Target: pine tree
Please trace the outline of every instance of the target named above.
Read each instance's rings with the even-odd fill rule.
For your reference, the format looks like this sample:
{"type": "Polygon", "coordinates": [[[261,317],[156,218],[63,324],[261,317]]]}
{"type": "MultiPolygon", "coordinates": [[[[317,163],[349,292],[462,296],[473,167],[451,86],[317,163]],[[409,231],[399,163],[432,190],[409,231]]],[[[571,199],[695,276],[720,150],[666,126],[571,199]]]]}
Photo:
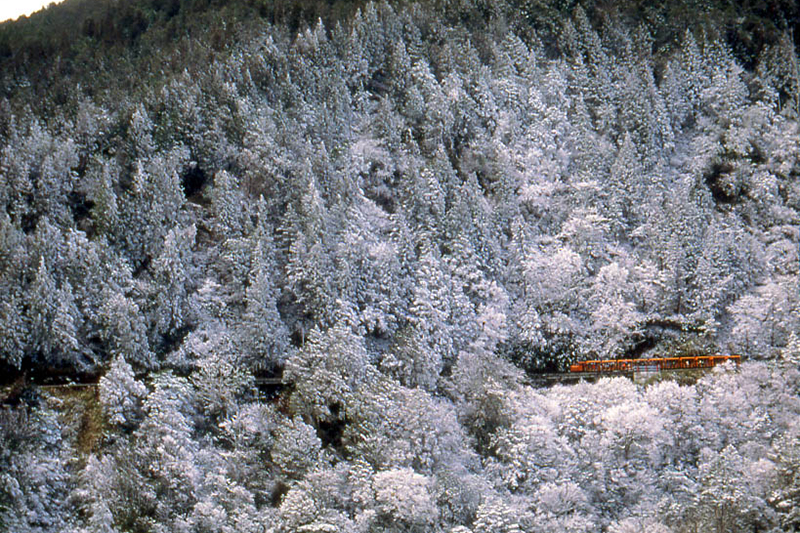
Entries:
{"type": "Polygon", "coordinates": [[[57,412],[43,403],[40,407],[33,409],[22,406],[16,408],[4,407],[0,412],[0,527],[9,531],[53,533],[64,530],[71,519],[66,501],[71,491],[71,483],[67,457],[72,443],[62,435],[57,412]]]}
{"type": "MultiPolygon", "coordinates": [[[[143,486],[147,488],[139,497],[147,505],[142,509],[133,508],[133,515],[147,511],[155,513],[161,523],[167,524],[183,515],[185,509],[191,509],[197,501],[202,480],[200,463],[197,459],[200,444],[195,437],[192,419],[197,416],[192,388],[186,379],[166,373],[156,377],[152,383],[153,390],[144,401],[145,418],[134,433],[132,450],[127,458],[122,452],[119,468],[132,468],[131,476],[142,476],[134,486],[143,486]]],[[[130,517],[134,523],[140,517],[130,517]]],[[[129,509],[122,508],[123,512],[130,513],[129,509]]]]}
{"type": "Polygon", "coordinates": [[[101,337],[107,345],[111,357],[122,357],[130,364],[143,368],[152,368],[155,364],[154,357],[149,347],[144,317],[138,305],[131,299],[119,292],[107,290],[104,294],[102,307],[98,310],[98,321],[101,326],[101,337]]]}
{"type": "Polygon", "coordinates": [[[79,328],[82,324],[81,317],[73,296],[73,290],[69,282],[64,281],[57,292],[58,303],[53,318],[52,327],[53,342],[62,360],[68,363],[82,363],[79,356],[81,349],[79,342],[79,328]]]}
{"type": "Polygon", "coordinates": [[[276,429],[276,438],[270,454],[272,460],[280,470],[282,475],[289,479],[302,479],[306,472],[315,467],[321,451],[322,444],[313,427],[302,421],[299,417],[284,420],[276,429]]]}
{"type": "Polygon", "coordinates": [[[303,163],[303,187],[296,208],[290,204],[285,214],[281,229],[284,245],[288,248],[287,253],[286,276],[289,287],[307,314],[323,324],[333,323],[334,300],[332,282],[333,268],[328,239],[329,235],[330,215],[317,187],[316,181],[311,172],[310,161],[303,163]]]}
{"type": "Polygon", "coordinates": [[[30,117],[28,123],[12,128],[9,138],[2,151],[3,165],[0,169],[0,198],[15,226],[27,232],[31,231],[31,225],[35,225],[36,215],[31,200],[36,192],[37,183],[36,174],[52,143],[52,138],[45,128],[39,122],[30,117]]]}
{"type": "Polygon", "coordinates": [[[322,332],[316,328],[310,331],[304,346],[285,363],[284,379],[295,384],[291,399],[294,412],[303,414],[318,422],[334,422],[348,417],[359,394],[362,385],[374,370],[369,363],[366,350],[362,338],[355,335],[345,320],[341,320],[332,327],[322,332]]]}
{"type": "Polygon", "coordinates": [[[322,243],[311,240],[301,232],[292,243],[289,249],[286,271],[287,280],[291,289],[298,300],[303,306],[307,314],[322,323],[327,323],[332,317],[332,295],[330,275],[332,270],[330,257],[322,243]]]}
{"type": "Polygon", "coordinates": [[[23,362],[31,336],[31,325],[23,310],[27,300],[20,295],[16,294],[9,288],[3,287],[2,291],[3,297],[0,306],[0,349],[3,354],[2,361],[14,368],[19,369],[23,362]]]}
{"type": "Polygon", "coordinates": [[[289,345],[289,332],[282,319],[276,306],[279,294],[272,277],[276,271],[271,239],[262,232],[257,232],[255,246],[252,255],[249,281],[245,296],[245,311],[243,319],[243,334],[251,362],[256,368],[268,367],[282,363],[289,345]]]}
{"type": "Polygon", "coordinates": [[[446,196],[440,180],[444,176],[438,176],[430,167],[422,167],[413,178],[413,196],[411,200],[413,204],[410,215],[415,223],[419,225],[421,234],[429,239],[433,240],[438,237],[441,222],[445,214],[446,204],[446,196]]]}
{"type": "Polygon", "coordinates": [[[610,359],[620,353],[624,353],[631,338],[635,338],[639,333],[640,322],[643,317],[637,312],[633,297],[633,287],[630,282],[628,269],[616,263],[611,263],[601,268],[594,280],[589,304],[592,310],[591,317],[591,334],[589,353],[598,353],[600,359],[610,359]]]}
{"type": "Polygon", "coordinates": [[[395,226],[390,217],[371,200],[360,193],[348,209],[343,229],[338,240],[335,259],[337,292],[343,300],[350,301],[357,307],[362,328],[368,334],[378,337],[388,337],[394,332],[402,315],[400,310],[404,303],[400,293],[399,278],[401,274],[401,266],[397,256],[397,245],[390,239],[395,226]]]}
{"type": "Polygon", "coordinates": [[[403,329],[396,334],[391,348],[381,361],[380,366],[381,371],[395,378],[405,386],[411,388],[418,387],[430,391],[436,390],[438,383],[438,379],[443,367],[442,355],[430,347],[425,336],[416,329],[403,329]]]}
{"type": "Polygon", "coordinates": [[[777,467],[776,473],[778,477],[777,490],[771,496],[771,503],[779,513],[781,526],[787,531],[800,526],[800,448],[798,441],[800,430],[795,423],[787,429],[786,433],[773,443],[769,458],[774,461],[777,467]]]}
{"type": "Polygon", "coordinates": [[[702,490],[697,496],[700,501],[706,525],[719,533],[726,531],[736,523],[739,513],[743,512],[746,505],[747,489],[741,482],[743,476],[744,460],[734,446],[729,445],[718,453],[708,449],[703,450],[699,467],[700,478],[702,485],[702,490]]]}
{"type": "Polygon", "coordinates": [[[121,355],[117,355],[112,361],[107,371],[100,381],[99,388],[100,400],[105,416],[110,424],[132,430],[140,422],[143,415],[142,408],[142,402],[147,394],[147,387],[135,378],[132,368],[121,355]]]}
{"type": "Polygon", "coordinates": [[[451,332],[452,328],[451,317],[454,292],[450,283],[449,277],[439,259],[431,249],[425,251],[419,260],[417,268],[414,288],[410,308],[410,321],[413,328],[418,331],[428,348],[445,362],[451,362],[453,357],[451,332]]]}
{"type": "Polygon", "coordinates": [[[48,269],[43,256],[39,263],[31,290],[29,309],[32,328],[32,344],[35,350],[40,351],[48,361],[56,348],[55,340],[52,334],[52,324],[58,309],[57,290],[56,283],[48,269]]]}
{"type": "Polygon", "coordinates": [[[183,150],[177,149],[168,154],[154,156],[145,162],[137,160],[131,188],[119,203],[120,222],[124,230],[121,236],[134,262],[137,267],[158,256],[167,233],[176,225],[181,208],[185,201],[179,178],[178,170],[187,155],[183,150]]]}
{"type": "Polygon", "coordinates": [[[155,331],[162,335],[173,335],[191,319],[191,311],[188,307],[188,295],[191,291],[190,280],[190,252],[195,240],[196,232],[195,225],[183,230],[173,229],[165,236],[162,252],[153,264],[153,270],[155,284],[152,305],[154,314],[153,318],[155,331]]]}
{"type": "Polygon", "coordinates": [[[654,207],[655,212],[646,224],[651,253],[654,261],[665,274],[666,286],[666,297],[663,303],[663,312],[674,314],[690,314],[693,310],[690,306],[692,292],[695,286],[694,274],[702,251],[702,242],[703,230],[707,222],[705,213],[698,205],[689,189],[688,178],[684,178],[671,190],[663,194],[661,204],[654,207]]]}
{"type": "Polygon", "coordinates": [[[756,70],[762,83],[767,84],[767,90],[773,90],[777,92],[777,98],[778,110],[788,116],[800,117],[800,61],[790,33],[783,33],[776,44],[766,49],[759,60],[756,70]]]}
{"type": "Polygon", "coordinates": [[[155,148],[153,137],[153,132],[154,126],[143,104],[139,103],[134,110],[132,114],[128,125],[132,144],[133,158],[138,159],[146,159],[154,152],[155,148]]]}
{"type": "Polygon", "coordinates": [[[27,304],[28,296],[17,282],[23,271],[25,260],[24,236],[13,224],[7,213],[1,213],[0,218],[0,351],[3,355],[2,360],[13,367],[19,368],[31,337],[30,328],[30,319],[23,310],[23,306],[27,304]]]}
{"type": "Polygon", "coordinates": [[[728,54],[727,50],[720,49],[718,53],[712,55],[713,59],[718,66],[714,71],[709,84],[701,93],[701,99],[704,111],[716,119],[714,122],[717,127],[725,128],[731,125],[739,126],[739,118],[748,94],[748,89],[742,78],[743,70],[728,54]]]}
{"type": "Polygon", "coordinates": [[[680,59],[682,77],[681,84],[684,88],[690,110],[687,117],[689,124],[693,124],[697,117],[697,113],[700,107],[700,103],[701,95],[708,81],[705,75],[705,71],[701,54],[697,41],[691,31],[687,30],[682,40],[680,59]]]}
{"type": "Polygon", "coordinates": [[[660,88],[663,94],[663,99],[669,113],[672,129],[677,135],[682,129],[684,124],[690,115],[692,102],[688,99],[683,83],[685,74],[682,71],[682,65],[677,61],[674,60],[667,63],[662,78],[660,88]]]}
{"type": "Polygon", "coordinates": [[[773,282],[758,286],[750,293],[744,295],[727,309],[733,320],[732,340],[746,353],[756,357],[770,357],[778,347],[785,346],[790,333],[797,323],[796,315],[799,304],[795,289],[797,285],[796,280],[786,284],[773,282]]]}
{"type": "Polygon", "coordinates": [[[116,166],[109,162],[103,162],[102,169],[94,184],[90,197],[94,204],[92,208],[92,217],[95,222],[98,232],[110,239],[114,237],[118,237],[120,229],[118,198],[113,185],[116,181],[116,166]]]}
{"type": "Polygon", "coordinates": [[[636,225],[636,206],[640,204],[646,196],[646,191],[639,191],[644,177],[644,172],[640,164],[638,152],[630,134],[626,133],[610,171],[608,183],[607,202],[605,215],[613,225],[613,229],[618,237],[624,237],[629,230],[636,225]]]}
{"type": "Polygon", "coordinates": [[[35,209],[39,215],[45,215],[63,225],[71,225],[71,217],[67,207],[67,194],[71,192],[77,176],[73,169],[78,166],[78,160],[77,147],[72,139],[53,139],[51,146],[43,147],[47,152],[39,170],[34,201],[35,209]]]}
{"type": "Polygon", "coordinates": [[[211,196],[212,208],[221,234],[227,236],[239,236],[244,230],[244,198],[239,187],[239,180],[223,169],[214,176],[214,186],[211,196]]]}

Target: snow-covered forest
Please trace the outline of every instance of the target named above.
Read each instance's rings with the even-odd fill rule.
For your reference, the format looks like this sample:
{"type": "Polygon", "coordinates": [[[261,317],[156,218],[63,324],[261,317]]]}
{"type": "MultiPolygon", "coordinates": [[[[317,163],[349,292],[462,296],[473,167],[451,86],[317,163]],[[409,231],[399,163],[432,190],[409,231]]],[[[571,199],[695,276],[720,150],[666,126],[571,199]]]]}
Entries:
{"type": "Polygon", "coordinates": [[[662,9],[552,0],[347,3],[306,22],[303,2],[130,2],[113,18],[87,18],[69,39],[45,18],[90,6],[89,0],[69,0],[25,21],[0,26],[0,371],[6,388],[0,409],[0,529],[14,532],[139,533],[439,532],[443,533],[797,531],[800,526],[800,302],[798,271],[800,187],[800,70],[793,26],[798,8],[775,3],[767,26],[703,3],[664,2],[662,9]],[[623,377],[541,389],[529,385],[536,372],[565,370],[579,359],[715,354],[743,354],[742,366],[718,368],[687,385],[663,379],[643,386],[623,377]],[[36,384],[50,376],[98,385],[50,393],[36,384]],[[256,378],[280,377],[284,387],[258,390],[256,378]],[[754,29],[746,40],[731,24],[754,29]]]}

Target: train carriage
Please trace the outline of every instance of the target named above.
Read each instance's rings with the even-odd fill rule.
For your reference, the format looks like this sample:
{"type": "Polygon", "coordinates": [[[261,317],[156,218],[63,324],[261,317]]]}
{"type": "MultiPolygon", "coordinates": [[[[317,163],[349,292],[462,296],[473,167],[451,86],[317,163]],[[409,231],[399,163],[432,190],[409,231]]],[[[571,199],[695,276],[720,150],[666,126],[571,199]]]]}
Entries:
{"type": "Polygon", "coordinates": [[[570,366],[570,372],[577,373],[583,372],[606,373],[652,370],[673,370],[710,368],[729,361],[739,364],[741,359],[741,355],[710,355],[708,356],[674,357],[664,358],[636,359],[592,360],[578,362],[570,366]]]}

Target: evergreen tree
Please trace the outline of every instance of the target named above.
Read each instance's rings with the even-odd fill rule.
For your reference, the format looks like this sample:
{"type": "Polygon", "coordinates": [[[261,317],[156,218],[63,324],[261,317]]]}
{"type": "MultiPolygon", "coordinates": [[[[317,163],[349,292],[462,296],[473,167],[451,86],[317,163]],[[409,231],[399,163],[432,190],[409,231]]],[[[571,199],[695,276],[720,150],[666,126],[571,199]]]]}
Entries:
{"type": "Polygon", "coordinates": [[[334,422],[349,416],[362,385],[374,370],[369,363],[367,353],[362,339],[353,333],[346,321],[342,319],[329,329],[324,331],[315,328],[309,334],[303,347],[286,362],[283,379],[295,383],[295,388],[291,398],[294,412],[306,415],[316,422],[334,422]]]}
{"type": "Polygon", "coordinates": [[[777,92],[779,110],[789,116],[800,117],[800,63],[796,48],[792,42],[791,34],[783,33],[776,44],[764,50],[756,70],[762,80],[767,86],[767,91],[771,89],[777,92]]]}
{"type": "Polygon", "coordinates": [[[245,203],[239,187],[238,180],[233,176],[224,170],[217,173],[214,178],[214,186],[211,197],[212,207],[215,217],[219,224],[221,234],[227,236],[236,236],[244,232],[244,216],[243,207],[245,203]]]}
{"type": "Polygon", "coordinates": [[[145,162],[138,160],[133,175],[131,188],[119,204],[120,212],[120,222],[123,228],[122,239],[131,255],[132,263],[137,267],[158,256],[161,251],[161,246],[167,234],[177,223],[179,212],[185,200],[178,175],[178,169],[186,155],[182,150],[176,150],[169,154],[155,156],[145,162]]]}
{"type": "Polygon", "coordinates": [[[289,332],[282,319],[276,306],[279,294],[271,277],[276,270],[271,238],[259,231],[255,233],[256,241],[252,255],[249,281],[245,296],[245,308],[243,329],[244,339],[253,366],[257,368],[268,367],[282,363],[289,345],[289,332]]]}
{"type": "Polygon", "coordinates": [[[92,215],[96,225],[97,231],[109,237],[114,237],[119,238],[120,227],[118,199],[114,187],[116,180],[112,173],[117,169],[109,162],[103,162],[102,169],[93,186],[90,196],[94,204],[92,208],[92,215]]]}
{"type": "Polygon", "coordinates": [[[682,71],[683,66],[677,61],[673,60],[666,64],[660,87],[664,97],[663,98],[671,119],[671,127],[675,133],[680,132],[685,122],[689,116],[691,108],[691,103],[683,86],[683,80],[684,74],[682,71]]]}
{"type": "Polygon", "coordinates": [[[52,325],[58,309],[57,289],[56,284],[47,267],[44,258],[40,258],[34,281],[31,288],[29,309],[33,334],[31,340],[33,348],[41,353],[48,361],[52,360],[52,354],[59,349],[52,333],[52,325]]]}
{"type": "Polygon", "coordinates": [[[606,209],[606,217],[614,223],[614,230],[623,237],[630,227],[636,225],[635,212],[635,206],[640,204],[646,196],[646,192],[639,192],[644,177],[644,173],[639,161],[639,156],[630,134],[626,133],[610,171],[608,184],[609,188],[606,209]]]}
{"type": "Polygon", "coordinates": [[[691,125],[697,118],[696,114],[699,109],[701,95],[708,81],[705,75],[703,62],[699,46],[695,38],[690,30],[686,30],[681,44],[680,63],[681,65],[682,81],[681,85],[685,86],[685,92],[690,110],[687,117],[691,125]]]}
{"type": "Polygon", "coordinates": [[[451,361],[453,356],[451,332],[452,328],[451,316],[453,311],[452,304],[452,298],[455,292],[449,282],[449,277],[439,259],[432,250],[426,250],[419,260],[409,312],[411,325],[418,332],[427,348],[435,353],[435,357],[447,362],[451,361]]]}
{"type": "Polygon", "coordinates": [[[131,366],[120,356],[116,356],[112,361],[108,370],[101,380],[99,386],[100,400],[105,415],[110,424],[128,429],[135,428],[143,416],[142,403],[147,394],[147,389],[141,382],[136,379],[131,366]]]}
{"type": "Polygon", "coordinates": [[[127,362],[146,368],[154,366],[155,362],[148,341],[144,317],[136,303],[119,292],[109,290],[104,293],[104,302],[98,313],[98,321],[101,326],[101,337],[107,344],[111,357],[123,357],[127,362]]]}
{"type": "Polygon", "coordinates": [[[324,324],[332,320],[333,304],[331,281],[333,268],[327,242],[329,214],[310,171],[310,164],[307,160],[304,167],[308,177],[298,202],[297,211],[290,205],[285,215],[282,231],[288,241],[288,253],[286,269],[286,275],[289,286],[307,314],[324,324]]]}
{"type": "Polygon", "coordinates": [[[74,169],[78,166],[78,160],[77,147],[72,139],[54,139],[49,146],[41,147],[48,151],[37,172],[38,176],[34,201],[34,206],[38,214],[47,216],[52,220],[57,221],[62,225],[71,225],[71,216],[67,209],[67,195],[72,191],[76,176],[74,169]]]}
{"type": "Polygon", "coordinates": [[[63,530],[70,519],[68,507],[65,502],[70,492],[70,476],[63,454],[67,454],[70,446],[59,430],[57,414],[54,410],[45,406],[31,411],[25,405],[14,408],[4,407],[0,412],[0,526],[11,531],[52,532],[63,530]]]}

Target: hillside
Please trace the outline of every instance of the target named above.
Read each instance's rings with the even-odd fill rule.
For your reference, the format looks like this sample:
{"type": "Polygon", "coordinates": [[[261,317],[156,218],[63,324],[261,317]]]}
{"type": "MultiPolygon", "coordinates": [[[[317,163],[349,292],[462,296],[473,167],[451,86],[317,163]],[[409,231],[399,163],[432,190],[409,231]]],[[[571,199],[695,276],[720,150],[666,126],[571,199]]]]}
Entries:
{"type": "Polygon", "coordinates": [[[0,29],[0,373],[23,387],[48,377],[100,382],[82,423],[64,412],[68,401],[31,388],[2,408],[0,523],[14,531],[422,531],[688,531],[697,526],[743,530],[796,527],[797,339],[799,330],[800,78],[796,5],[779,1],[729,4],[527,1],[382,2],[263,2],[259,0],[68,0],[0,29]],[[524,385],[526,374],[563,370],[578,359],[737,352],[751,361],[738,373],[718,370],[693,385],[636,386],[622,379],[539,391],[524,385]],[[254,376],[282,376],[288,386],[266,400],[254,392],[254,376]],[[749,480],[745,497],[720,478],[749,480]]]}

